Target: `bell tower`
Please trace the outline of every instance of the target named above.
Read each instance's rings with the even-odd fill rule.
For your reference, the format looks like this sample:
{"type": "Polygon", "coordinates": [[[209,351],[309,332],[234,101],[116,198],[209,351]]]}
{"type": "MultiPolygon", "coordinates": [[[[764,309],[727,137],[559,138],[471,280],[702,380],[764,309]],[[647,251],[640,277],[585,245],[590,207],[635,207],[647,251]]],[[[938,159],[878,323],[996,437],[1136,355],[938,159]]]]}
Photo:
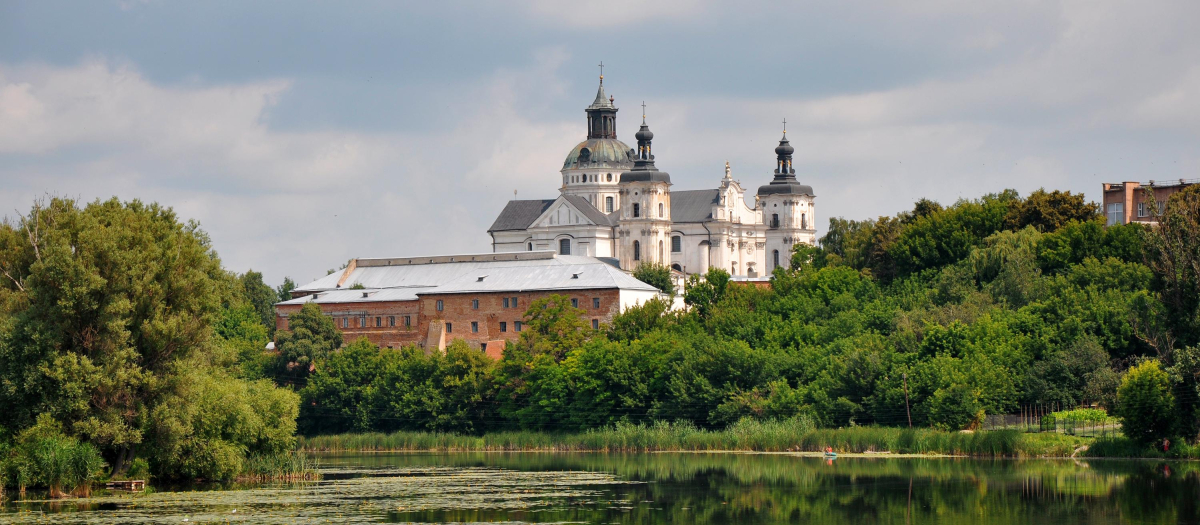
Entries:
{"type": "Polygon", "coordinates": [[[798,243],[815,244],[815,218],[814,195],[811,186],[799,183],[792,166],[794,149],[787,140],[785,118],[783,135],[775,149],[777,165],[772,182],[759,188],[758,201],[766,228],[766,271],[771,272],[778,266],[790,267],[792,247],[798,243]]]}
{"type": "Polygon", "coordinates": [[[647,125],[643,113],[643,121],[639,130],[635,135],[638,144],[633,169],[621,174],[619,191],[620,199],[619,219],[617,231],[618,241],[618,255],[622,269],[632,270],[641,264],[656,264],[665,266],[670,264],[669,241],[671,226],[670,175],[656,168],[652,151],[652,140],[654,136],[647,125]]]}

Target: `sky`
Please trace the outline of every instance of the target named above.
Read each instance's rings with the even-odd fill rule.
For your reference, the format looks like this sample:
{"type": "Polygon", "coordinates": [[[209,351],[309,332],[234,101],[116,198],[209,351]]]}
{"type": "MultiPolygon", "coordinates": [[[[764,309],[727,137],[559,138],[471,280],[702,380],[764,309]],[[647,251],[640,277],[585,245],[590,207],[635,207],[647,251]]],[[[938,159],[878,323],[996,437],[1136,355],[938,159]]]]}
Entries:
{"type": "Polygon", "coordinates": [[[821,231],[830,217],[866,219],[899,213],[923,197],[947,204],[1011,188],[1025,195],[1039,188],[1069,190],[1099,201],[1102,183],[1200,178],[1200,1],[1084,1],[712,2],[697,0],[574,2],[280,2],[131,0],[82,2],[0,0],[0,213],[12,220],[46,197],[156,201],[201,224],[229,271],[262,271],[268,283],[312,281],[351,258],[489,252],[487,229],[507,200],[557,197],[563,158],[586,134],[585,106],[593,100],[602,60],[606,87],[618,105],[618,137],[632,144],[644,100],[659,168],[670,173],[676,190],[717,187],[726,161],[749,194],[770,179],[785,117],[799,180],[814,187],[821,231]]]}

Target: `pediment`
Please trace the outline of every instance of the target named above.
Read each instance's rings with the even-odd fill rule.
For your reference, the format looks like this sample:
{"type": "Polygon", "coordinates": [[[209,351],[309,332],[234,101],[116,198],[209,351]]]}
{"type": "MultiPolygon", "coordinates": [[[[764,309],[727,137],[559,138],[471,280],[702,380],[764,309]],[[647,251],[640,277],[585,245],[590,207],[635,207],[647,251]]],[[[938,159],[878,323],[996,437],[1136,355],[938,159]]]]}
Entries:
{"type": "Polygon", "coordinates": [[[558,226],[597,226],[596,222],[590,220],[585,212],[576,206],[563,196],[559,196],[533,223],[531,228],[544,228],[558,226]]]}

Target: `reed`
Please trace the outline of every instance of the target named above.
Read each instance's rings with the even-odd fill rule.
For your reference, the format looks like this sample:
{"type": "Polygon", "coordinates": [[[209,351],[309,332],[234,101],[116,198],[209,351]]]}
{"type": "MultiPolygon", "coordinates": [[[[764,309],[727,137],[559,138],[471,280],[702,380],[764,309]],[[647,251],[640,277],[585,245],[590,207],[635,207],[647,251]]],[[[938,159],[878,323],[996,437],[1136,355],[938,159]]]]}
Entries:
{"type": "Polygon", "coordinates": [[[887,427],[854,427],[835,429],[817,429],[809,419],[795,418],[776,421],[743,420],[721,430],[705,430],[687,422],[639,424],[620,423],[610,427],[569,434],[517,431],[491,433],[480,436],[468,436],[448,433],[410,432],[325,435],[301,438],[298,446],[304,451],[590,451],[613,452],[698,451],[822,451],[829,447],[844,453],[888,452],[910,454],[942,454],[996,457],[1069,456],[1073,450],[1086,441],[1071,436],[1023,434],[1015,430],[1001,430],[970,433],[948,432],[930,429],[906,429],[887,427]]]}
{"type": "Polygon", "coordinates": [[[242,474],[238,476],[238,480],[248,482],[283,481],[302,481],[319,479],[318,466],[317,461],[302,451],[289,451],[275,454],[255,454],[248,457],[245,463],[242,474]]]}

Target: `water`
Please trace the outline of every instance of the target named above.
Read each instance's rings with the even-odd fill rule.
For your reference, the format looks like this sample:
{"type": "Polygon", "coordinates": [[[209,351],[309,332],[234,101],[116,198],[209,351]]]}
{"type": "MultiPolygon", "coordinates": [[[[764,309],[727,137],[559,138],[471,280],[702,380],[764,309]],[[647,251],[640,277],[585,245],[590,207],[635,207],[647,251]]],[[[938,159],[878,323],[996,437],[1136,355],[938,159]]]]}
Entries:
{"type": "Polygon", "coordinates": [[[456,453],[452,454],[366,454],[321,456],[322,481],[296,484],[205,486],[138,494],[98,493],[91,499],[47,502],[30,493],[25,501],[7,501],[0,509],[0,523],[280,523],[820,523],[974,523],[997,524],[1150,523],[1200,523],[1200,462],[1028,460],[974,460],[950,458],[892,458],[842,457],[835,460],[776,454],[616,454],[456,453]]]}

